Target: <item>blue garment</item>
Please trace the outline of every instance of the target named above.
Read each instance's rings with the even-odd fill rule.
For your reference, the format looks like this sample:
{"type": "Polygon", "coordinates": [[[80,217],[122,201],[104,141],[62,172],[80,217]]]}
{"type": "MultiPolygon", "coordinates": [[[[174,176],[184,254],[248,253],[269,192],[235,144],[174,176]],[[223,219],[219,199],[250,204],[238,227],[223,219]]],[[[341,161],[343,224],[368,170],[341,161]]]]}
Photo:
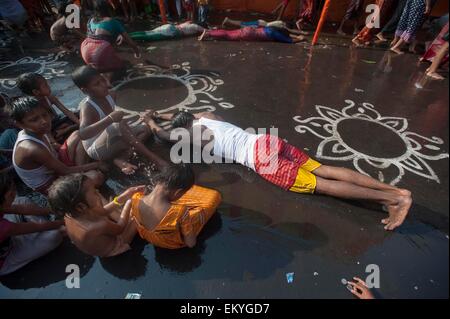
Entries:
{"type": "Polygon", "coordinates": [[[198,7],[198,24],[203,25],[205,25],[207,22],[209,10],[209,6],[207,5],[202,5],[198,7]]]}
{"type": "Polygon", "coordinates": [[[0,0],[0,17],[18,26],[22,26],[27,20],[27,15],[26,11],[22,5],[18,0],[0,0]]]}
{"type": "Polygon", "coordinates": [[[241,26],[244,27],[259,27],[259,22],[257,21],[250,21],[248,22],[241,22],[241,26]]]}
{"type": "MultiPolygon", "coordinates": [[[[124,27],[121,22],[115,19],[107,20],[109,21],[104,21],[97,23],[92,19],[88,21],[88,30],[89,36],[93,38],[97,37],[95,34],[95,30],[100,29],[102,29],[107,31],[111,34],[107,37],[114,41],[118,36],[126,31],[124,27]]],[[[102,37],[99,34],[98,37],[102,37]]]]}
{"type": "MultiPolygon", "coordinates": [[[[14,147],[18,134],[18,130],[16,129],[5,129],[0,135],[0,149],[8,149],[12,150],[14,147]]],[[[2,154],[0,154],[0,168],[3,168],[7,166],[11,165],[11,160],[2,154]]]]}
{"type": "Polygon", "coordinates": [[[264,31],[268,37],[274,41],[278,42],[289,43],[293,43],[293,42],[292,38],[280,31],[276,28],[270,27],[264,27],[264,31]]]}

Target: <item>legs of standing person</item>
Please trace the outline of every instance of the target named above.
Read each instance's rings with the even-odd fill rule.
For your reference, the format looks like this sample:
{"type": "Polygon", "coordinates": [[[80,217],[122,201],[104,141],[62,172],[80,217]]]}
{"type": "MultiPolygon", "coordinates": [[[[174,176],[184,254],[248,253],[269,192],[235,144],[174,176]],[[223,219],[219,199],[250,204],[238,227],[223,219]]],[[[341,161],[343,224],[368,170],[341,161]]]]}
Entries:
{"type": "Polygon", "coordinates": [[[175,0],[176,7],[177,11],[178,19],[181,20],[183,13],[181,0],[175,0]]]}
{"type": "Polygon", "coordinates": [[[425,0],[411,0],[407,2],[407,3],[403,14],[400,21],[399,26],[396,32],[397,43],[396,41],[391,48],[392,51],[398,54],[402,54],[402,46],[406,43],[411,43],[414,39],[417,31],[422,24],[424,18],[425,10],[425,0]]]}
{"type": "Polygon", "coordinates": [[[449,43],[447,40],[441,47],[434,58],[430,68],[428,68],[426,74],[433,79],[442,80],[444,79],[444,77],[437,73],[437,68],[438,69],[441,63],[441,62],[448,53],[449,47],[449,43]]]}
{"type": "Polygon", "coordinates": [[[406,4],[406,0],[399,0],[397,7],[393,15],[389,21],[377,35],[376,35],[379,40],[383,41],[387,41],[387,40],[384,36],[385,34],[390,33],[395,33],[404,9],[406,4]]]}

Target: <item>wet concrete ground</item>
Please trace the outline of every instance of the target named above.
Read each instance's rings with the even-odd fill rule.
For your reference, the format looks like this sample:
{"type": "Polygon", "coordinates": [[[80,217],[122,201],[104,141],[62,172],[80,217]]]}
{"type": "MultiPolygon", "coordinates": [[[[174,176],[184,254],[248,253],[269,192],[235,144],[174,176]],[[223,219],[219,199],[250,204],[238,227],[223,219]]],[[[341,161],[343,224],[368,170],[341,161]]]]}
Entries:
{"type": "MultiPolygon", "coordinates": [[[[126,83],[119,84],[119,105],[134,112],[148,106],[164,110],[179,105],[205,110],[213,110],[227,120],[245,128],[279,128],[279,135],[315,157],[319,149],[327,159],[318,158],[322,163],[355,169],[353,160],[337,160],[344,155],[361,157],[355,164],[367,173],[413,191],[414,203],[408,220],[396,232],[385,232],[380,220],[387,215],[378,205],[284,192],[242,167],[235,165],[195,165],[199,184],[218,189],[223,195],[223,203],[200,237],[197,248],[174,251],[158,249],[138,239],[134,240],[132,251],[118,257],[107,259],[92,258],[80,253],[67,241],[57,250],[11,275],[0,279],[0,298],[124,298],[128,292],[141,293],[144,298],[354,298],[340,281],[356,275],[365,278],[366,265],[375,264],[380,268],[380,287],[375,293],[382,298],[448,298],[449,281],[448,216],[448,80],[434,83],[423,78],[426,65],[418,65],[418,55],[393,56],[382,49],[356,49],[337,44],[322,45],[310,50],[308,44],[292,45],[266,43],[197,42],[195,38],[146,44],[152,49],[138,62],[156,64],[173,69],[138,68],[126,83]],[[81,266],[81,289],[65,288],[65,268],[69,263],[81,266]],[[335,123],[338,144],[324,142],[328,137],[321,129],[325,123],[335,123]],[[309,129],[299,129],[300,122],[312,117],[318,118],[305,124],[309,129]],[[354,114],[367,114],[366,121],[355,119],[354,114]],[[293,283],[287,283],[286,273],[294,273],[293,283]],[[343,109],[351,104],[356,103],[345,115],[343,109]],[[146,73],[154,76],[132,81],[146,73]],[[338,112],[316,107],[317,105],[328,107],[338,112]]],[[[75,107],[82,96],[66,75],[50,81],[55,93],[68,105],[75,107]]],[[[123,186],[147,179],[143,171],[139,177],[117,181],[123,186]]],[[[68,74],[80,61],[73,58],[61,58],[71,63],[61,68],[68,74]]],[[[157,149],[167,156],[168,147],[156,144],[157,149]]],[[[29,56],[43,55],[35,49],[29,56]]],[[[126,49],[124,54],[134,61],[126,49]]]]}

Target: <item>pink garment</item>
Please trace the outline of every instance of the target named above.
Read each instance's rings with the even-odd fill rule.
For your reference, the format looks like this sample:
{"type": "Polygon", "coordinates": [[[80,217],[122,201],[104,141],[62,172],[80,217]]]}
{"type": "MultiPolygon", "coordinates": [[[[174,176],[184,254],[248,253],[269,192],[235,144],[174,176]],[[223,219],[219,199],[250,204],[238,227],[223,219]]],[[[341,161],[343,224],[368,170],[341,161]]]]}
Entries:
{"type": "MultiPolygon", "coordinates": [[[[424,55],[422,56],[421,61],[426,61],[433,62],[433,60],[441,48],[442,46],[446,41],[445,38],[444,40],[446,34],[448,34],[449,30],[449,23],[447,23],[436,38],[428,48],[424,55]]],[[[442,61],[441,64],[445,64],[448,60],[449,59],[449,55],[447,54],[442,61]]]]}
{"type": "Polygon", "coordinates": [[[220,29],[207,31],[207,36],[210,38],[223,40],[234,41],[271,41],[262,27],[258,28],[250,27],[245,27],[240,29],[234,30],[224,30],[220,29]]]}
{"type": "Polygon", "coordinates": [[[112,45],[106,40],[94,39],[88,37],[82,42],[81,47],[81,54],[83,59],[85,63],[91,66],[97,70],[101,73],[108,72],[112,72],[124,68],[125,64],[123,60],[117,55],[116,51],[112,45]]]}

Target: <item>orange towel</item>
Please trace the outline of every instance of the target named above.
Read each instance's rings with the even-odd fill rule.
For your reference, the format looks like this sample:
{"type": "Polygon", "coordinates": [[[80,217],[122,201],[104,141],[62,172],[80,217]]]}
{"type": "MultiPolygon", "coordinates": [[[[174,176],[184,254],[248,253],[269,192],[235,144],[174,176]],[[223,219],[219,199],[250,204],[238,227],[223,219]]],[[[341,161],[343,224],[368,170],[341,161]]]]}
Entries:
{"type": "Polygon", "coordinates": [[[139,205],[140,201],[144,195],[140,193],[135,194],[132,199],[132,208],[131,213],[135,218],[140,236],[152,244],[159,247],[171,249],[176,249],[186,247],[183,239],[183,235],[193,234],[197,236],[214,213],[221,201],[221,197],[220,193],[214,190],[195,185],[185,193],[181,198],[176,201],[172,202],[172,205],[158,225],[152,230],[147,229],[139,223],[140,217],[139,205]]]}

